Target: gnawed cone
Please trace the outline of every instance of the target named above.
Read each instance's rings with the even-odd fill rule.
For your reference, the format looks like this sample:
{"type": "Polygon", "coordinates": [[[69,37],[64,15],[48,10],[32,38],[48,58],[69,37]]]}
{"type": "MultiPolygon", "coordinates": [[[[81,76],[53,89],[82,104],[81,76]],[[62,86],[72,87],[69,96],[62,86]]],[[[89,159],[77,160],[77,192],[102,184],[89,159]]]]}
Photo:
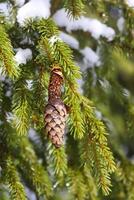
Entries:
{"type": "Polygon", "coordinates": [[[48,100],[48,104],[46,105],[45,112],[45,128],[48,136],[52,142],[56,147],[60,147],[63,143],[63,139],[65,128],[65,123],[67,115],[67,112],[66,107],[62,101],[61,98],[61,87],[63,82],[63,78],[62,74],[61,69],[58,65],[53,65],[53,67],[51,73],[48,91],[49,96],[48,100]]]}

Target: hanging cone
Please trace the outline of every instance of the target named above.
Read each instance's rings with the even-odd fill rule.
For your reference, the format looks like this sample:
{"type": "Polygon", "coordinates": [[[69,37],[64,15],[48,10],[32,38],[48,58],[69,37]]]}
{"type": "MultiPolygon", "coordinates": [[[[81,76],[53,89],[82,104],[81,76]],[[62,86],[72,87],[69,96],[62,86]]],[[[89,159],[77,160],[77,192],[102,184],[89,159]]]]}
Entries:
{"type": "Polygon", "coordinates": [[[58,65],[54,65],[51,72],[50,81],[48,91],[49,96],[48,103],[46,106],[45,111],[45,128],[48,136],[52,142],[56,147],[60,147],[63,143],[63,139],[65,128],[65,123],[67,115],[67,112],[66,107],[62,101],[61,98],[61,87],[63,82],[63,78],[61,70],[58,65]]]}

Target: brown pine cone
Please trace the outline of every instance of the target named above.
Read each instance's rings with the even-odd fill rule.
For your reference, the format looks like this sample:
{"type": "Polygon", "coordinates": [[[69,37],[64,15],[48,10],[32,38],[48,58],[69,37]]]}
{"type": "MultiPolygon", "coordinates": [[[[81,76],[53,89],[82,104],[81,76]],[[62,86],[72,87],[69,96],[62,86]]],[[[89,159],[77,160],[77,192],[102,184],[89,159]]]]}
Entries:
{"type": "Polygon", "coordinates": [[[51,100],[47,105],[45,109],[45,128],[49,138],[50,138],[52,142],[56,147],[60,147],[63,143],[63,139],[65,127],[65,123],[67,115],[66,107],[65,106],[61,99],[54,99],[56,100],[51,100]]]}

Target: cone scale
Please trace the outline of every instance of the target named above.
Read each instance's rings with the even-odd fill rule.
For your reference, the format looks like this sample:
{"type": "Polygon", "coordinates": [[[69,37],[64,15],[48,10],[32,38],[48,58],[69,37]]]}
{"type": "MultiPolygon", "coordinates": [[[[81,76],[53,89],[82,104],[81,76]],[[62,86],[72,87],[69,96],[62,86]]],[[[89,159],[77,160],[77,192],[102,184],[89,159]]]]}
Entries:
{"type": "Polygon", "coordinates": [[[63,140],[65,129],[65,125],[67,114],[67,112],[66,107],[61,99],[61,89],[63,82],[63,76],[61,70],[61,68],[57,65],[53,65],[51,72],[49,85],[48,90],[48,103],[45,108],[45,129],[48,137],[51,141],[56,147],[61,147],[63,144],[63,140]]]}

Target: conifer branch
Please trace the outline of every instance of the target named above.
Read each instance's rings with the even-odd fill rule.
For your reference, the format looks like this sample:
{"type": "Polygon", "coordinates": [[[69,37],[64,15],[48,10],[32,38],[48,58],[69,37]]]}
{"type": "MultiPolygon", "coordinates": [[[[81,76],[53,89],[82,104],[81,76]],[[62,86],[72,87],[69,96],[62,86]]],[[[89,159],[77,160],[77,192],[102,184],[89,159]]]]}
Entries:
{"type": "Polygon", "coordinates": [[[38,73],[35,77],[33,81],[32,90],[33,98],[32,96],[33,102],[33,106],[34,106],[33,110],[32,121],[35,126],[37,129],[38,130],[42,130],[40,129],[44,128],[44,105],[46,102],[46,98],[48,95],[48,89],[47,91],[48,86],[49,76],[48,72],[46,72],[45,68],[41,66],[38,73]]]}
{"type": "Polygon", "coordinates": [[[7,160],[6,159],[6,164],[3,170],[4,170],[3,175],[5,180],[9,187],[10,191],[11,199],[14,200],[25,200],[27,199],[25,193],[23,185],[22,185],[18,176],[17,170],[16,169],[13,163],[13,162],[9,156],[7,160]]]}
{"type": "Polygon", "coordinates": [[[37,29],[41,36],[44,37],[50,38],[54,36],[54,35],[58,35],[59,33],[58,27],[56,25],[54,21],[50,18],[45,20],[43,19],[36,22],[35,23],[35,29],[37,29]]]}
{"type": "Polygon", "coordinates": [[[51,173],[51,169],[54,174],[51,175],[54,175],[56,179],[56,181],[58,184],[63,184],[63,177],[65,180],[65,176],[67,173],[67,156],[63,147],[59,148],[57,148],[51,144],[49,142],[47,149],[47,161],[48,165],[50,168],[50,173],[51,173]]]}
{"type": "Polygon", "coordinates": [[[81,115],[81,108],[80,104],[81,102],[79,96],[77,92],[78,88],[78,84],[76,82],[77,79],[81,77],[81,75],[78,67],[76,66],[75,65],[72,59],[72,52],[67,45],[62,42],[63,41],[58,40],[52,45],[50,40],[49,39],[42,37],[39,43],[40,51],[43,55],[43,47],[45,52],[45,57],[47,53],[47,58],[49,58],[50,63],[54,62],[59,63],[59,64],[62,68],[62,71],[65,78],[65,95],[66,93],[65,99],[65,103],[69,106],[71,107],[70,119],[69,121],[70,127],[74,127],[71,130],[71,132],[74,136],[75,138],[79,138],[79,139],[83,137],[84,133],[83,121],[81,115]]]}
{"type": "Polygon", "coordinates": [[[27,87],[27,84],[25,80],[19,79],[15,84],[15,89],[13,99],[12,106],[13,104],[13,114],[14,116],[13,121],[13,125],[16,129],[17,133],[20,135],[25,135],[27,132],[29,128],[31,112],[31,96],[30,92],[27,87]]]}
{"type": "Polygon", "coordinates": [[[105,130],[105,128],[102,122],[97,120],[93,115],[93,112],[90,104],[86,98],[84,98],[82,106],[83,106],[83,109],[85,117],[85,126],[87,126],[87,132],[90,134],[85,137],[83,145],[83,149],[82,158],[84,166],[86,163],[90,166],[94,168],[92,169],[95,170],[95,174],[98,180],[98,186],[102,188],[103,193],[106,195],[108,195],[110,191],[111,182],[110,181],[110,174],[114,172],[116,168],[114,160],[112,153],[109,148],[107,142],[107,137],[106,139],[107,134],[105,130]]]}
{"type": "Polygon", "coordinates": [[[32,148],[32,147],[27,139],[22,139],[24,140],[21,140],[20,148],[18,149],[19,151],[18,155],[19,161],[18,167],[21,169],[22,173],[27,181],[30,182],[31,185],[36,192],[38,196],[38,197],[42,196],[46,198],[48,198],[53,195],[52,188],[52,186],[49,178],[47,173],[44,169],[42,165],[38,163],[38,161],[34,151],[32,148]],[[30,177],[29,175],[30,173],[30,177]]]}
{"type": "Polygon", "coordinates": [[[4,74],[6,73],[9,77],[13,79],[18,77],[19,75],[19,68],[18,68],[16,63],[15,62],[14,56],[10,40],[9,40],[8,36],[5,31],[3,27],[1,25],[0,27],[0,59],[2,70],[4,74]]]}
{"type": "MultiPolygon", "coordinates": [[[[84,146],[91,154],[85,153],[85,157],[83,162],[90,162],[90,166],[91,168],[91,163],[95,165],[96,169],[96,177],[98,180],[98,186],[102,188],[103,192],[107,195],[109,193],[111,184],[110,179],[110,175],[115,169],[115,164],[113,160],[113,156],[107,144],[107,137],[106,139],[107,134],[104,127],[103,123],[96,119],[93,114],[93,110],[88,102],[82,96],[78,94],[78,86],[76,80],[81,77],[80,74],[79,68],[75,65],[73,61],[72,52],[58,37],[58,32],[54,24],[51,26],[49,25],[49,21],[45,21],[41,21],[42,26],[38,21],[37,29],[41,35],[41,39],[38,46],[41,58],[47,58],[47,63],[49,64],[58,63],[62,68],[62,72],[64,76],[65,87],[64,96],[64,102],[71,108],[69,121],[70,127],[71,132],[75,138],[80,138],[84,137],[85,127],[86,127],[89,134],[89,138],[91,137],[93,140],[93,144],[91,145],[87,137],[84,138],[86,142],[84,146]],[[80,111],[84,110],[83,115],[80,111]],[[90,159],[89,155],[92,155],[90,159]],[[56,35],[53,37],[54,33],[56,35]]],[[[53,151],[51,146],[50,151],[56,154],[55,150],[53,151]]],[[[55,170],[58,171],[60,170],[55,170]]]]}
{"type": "Polygon", "coordinates": [[[85,182],[87,186],[88,191],[87,194],[91,200],[99,200],[98,197],[98,193],[95,181],[90,171],[92,171],[85,165],[83,169],[83,174],[85,182]]]}
{"type": "Polygon", "coordinates": [[[77,18],[82,14],[84,9],[84,5],[83,0],[65,0],[64,5],[65,8],[69,16],[76,18],[77,18]]]}
{"type": "Polygon", "coordinates": [[[85,199],[87,194],[87,185],[85,183],[84,177],[83,177],[81,172],[80,171],[75,169],[76,170],[69,169],[68,176],[69,177],[68,180],[69,178],[68,182],[70,194],[71,194],[73,199],[79,199],[77,200],[85,199]]]}
{"type": "MultiPolygon", "coordinates": [[[[52,43],[47,41],[47,45],[43,45],[46,52],[49,52],[49,56],[51,57],[51,62],[53,59],[53,62],[58,62],[59,64],[62,68],[64,77],[65,77],[65,103],[71,107],[72,116],[70,113],[70,131],[73,133],[74,137],[79,138],[83,137],[84,130],[84,126],[82,117],[81,112],[81,102],[85,101],[77,92],[78,87],[76,83],[76,79],[80,77],[80,73],[79,70],[74,64],[72,60],[72,53],[68,46],[58,39],[52,43]],[[53,46],[53,52],[52,50],[51,46],[52,48],[53,46]]],[[[107,134],[105,130],[104,125],[96,119],[93,115],[93,110],[92,110],[90,105],[89,104],[87,105],[83,103],[84,105],[85,113],[84,111],[84,116],[86,120],[85,122],[89,127],[88,131],[90,131],[94,141],[93,149],[92,147],[91,153],[94,154],[92,158],[95,165],[97,169],[98,186],[100,187],[101,186],[103,191],[105,195],[109,194],[111,184],[110,179],[110,173],[112,173],[115,169],[115,164],[113,160],[113,156],[108,146],[107,145],[107,140],[106,138],[107,134]]],[[[50,41],[46,38],[42,38],[41,40],[41,44],[42,44],[44,39],[50,41]]],[[[85,144],[85,146],[89,146],[89,148],[91,148],[89,144],[85,144]]]]}
{"type": "Polygon", "coordinates": [[[71,129],[71,133],[73,134],[74,138],[78,138],[80,139],[82,138],[84,134],[84,130],[83,121],[81,114],[81,108],[80,104],[81,104],[80,98],[78,92],[78,85],[76,81],[77,79],[81,77],[80,71],[77,65],[76,67],[72,59],[72,53],[70,49],[69,49],[67,45],[60,41],[56,41],[53,46],[55,54],[54,55],[56,62],[59,62],[59,64],[62,68],[64,77],[65,77],[65,97],[64,101],[71,109],[70,114],[70,118],[69,122],[71,129]]]}

